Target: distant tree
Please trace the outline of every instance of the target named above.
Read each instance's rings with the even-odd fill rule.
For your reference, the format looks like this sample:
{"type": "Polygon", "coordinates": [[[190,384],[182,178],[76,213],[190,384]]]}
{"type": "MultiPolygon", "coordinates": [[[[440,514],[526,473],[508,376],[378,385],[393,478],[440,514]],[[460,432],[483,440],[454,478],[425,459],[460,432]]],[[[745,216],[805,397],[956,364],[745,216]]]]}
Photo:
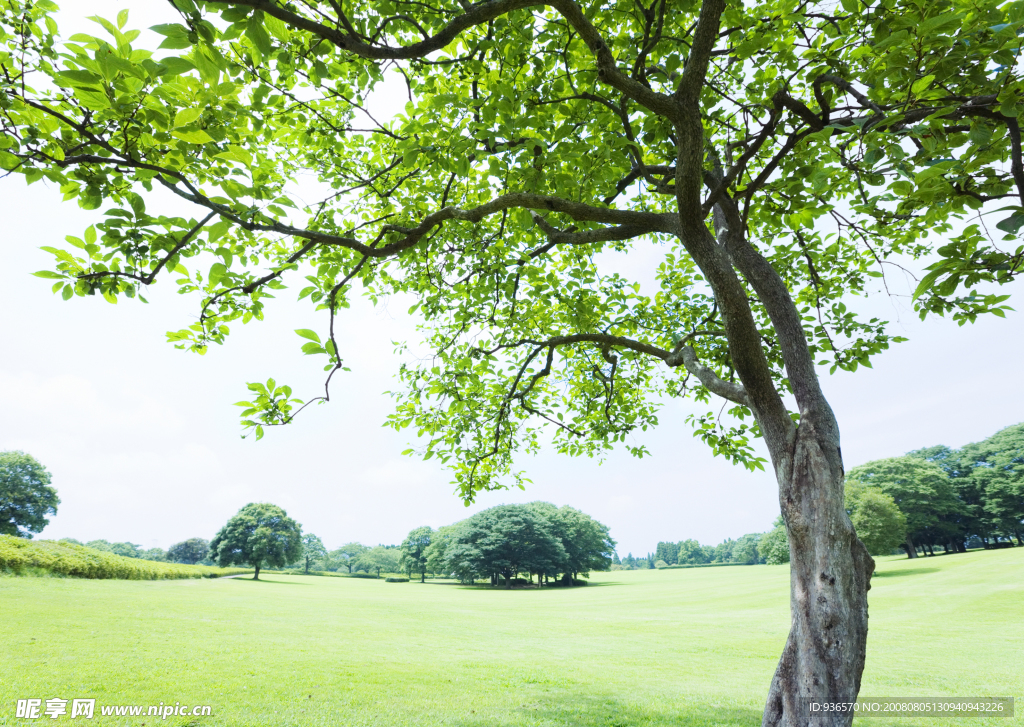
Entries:
{"type": "Polygon", "coordinates": [[[425,582],[425,575],[427,571],[428,551],[434,532],[430,526],[424,526],[412,530],[401,544],[400,567],[407,570],[410,576],[413,570],[418,570],[421,575],[421,582],[425,582]]]}
{"type": "Polygon", "coordinates": [[[758,543],[763,534],[759,533],[747,534],[738,539],[735,543],[732,549],[732,562],[749,565],[759,564],[764,562],[758,552],[758,543]]]}
{"type": "Polygon", "coordinates": [[[710,562],[709,552],[709,548],[702,546],[696,540],[691,539],[679,542],[677,552],[677,562],[680,564],[701,564],[710,562]]]}
{"type": "Polygon", "coordinates": [[[172,562],[188,564],[193,565],[205,559],[210,553],[210,542],[201,538],[191,538],[173,545],[167,550],[167,559],[172,562]]]}
{"type": "Polygon", "coordinates": [[[773,565],[789,563],[790,555],[788,537],[783,519],[781,515],[775,520],[773,529],[762,536],[757,545],[758,554],[763,562],[769,565],[773,565]]]}
{"type": "Polygon", "coordinates": [[[569,556],[559,539],[551,534],[552,526],[548,520],[537,513],[537,508],[524,505],[502,505],[482,511],[459,523],[453,533],[452,541],[447,548],[447,556],[452,569],[464,576],[469,573],[484,577],[499,576],[504,577],[506,588],[511,588],[512,581],[521,572],[541,574],[559,572],[569,560],[569,556]]]}
{"type": "Polygon", "coordinates": [[[72,538],[62,538],[57,542],[73,544],[75,545],[84,546],[84,543],[76,539],[72,538]]]}
{"type": "Polygon", "coordinates": [[[157,547],[151,548],[141,553],[139,557],[145,560],[160,562],[163,562],[167,560],[167,554],[162,548],[157,547]]]}
{"type": "Polygon", "coordinates": [[[15,450],[0,452],[0,534],[30,539],[34,534],[42,531],[48,523],[47,515],[55,515],[60,501],[55,490],[51,485],[51,475],[43,465],[27,453],[15,450]]]}
{"type": "Polygon", "coordinates": [[[447,547],[452,541],[452,537],[456,526],[450,525],[441,527],[432,534],[430,543],[425,552],[426,566],[429,572],[436,574],[452,575],[447,558],[447,547]]]}
{"type": "Polygon", "coordinates": [[[355,560],[354,565],[356,569],[375,573],[378,578],[381,572],[398,572],[399,567],[400,551],[396,548],[379,545],[362,552],[355,560]]]}
{"type": "Polygon", "coordinates": [[[111,552],[122,557],[137,558],[141,558],[142,553],[140,545],[126,542],[111,543],[111,552]]]}
{"type": "Polygon", "coordinates": [[[351,542],[329,553],[332,562],[337,563],[339,567],[345,567],[348,573],[352,573],[355,562],[359,555],[368,550],[368,547],[356,542],[351,542]]]}
{"type": "Polygon", "coordinates": [[[901,512],[907,517],[907,536],[903,545],[911,559],[917,557],[915,544],[926,546],[930,543],[941,542],[952,535],[950,521],[943,519],[958,506],[950,481],[943,469],[934,463],[910,456],[906,456],[873,461],[854,468],[848,473],[846,480],[849,486],[859,484],[876,487],[892,497],[901,512]]]}
{"type": "Polygon", "coordinates": [[[656,547],[655,554],[655,558],[662,560],[668,565],[678,563],[679,544],[672,542],[659,542],[656,547]]]}
{"type": "Polygon", "coordinates": [[[952,535],[946,545],[947,549],[957,552],[966,552],[966,539],[972,535],[982,538],[984,542],[992,536],[993,528],[991,519],[986,511],[987,497],[984,486],[973,477],[974,463],[971,454],[962,449],[952,449],[943,445],[939,445],[909,452],[907,456],[915,457],[934,463],[946,473],[956,501],[956,506],[941,513],[940,518],[952,535]]]}
{"type": "Polygon", "coordinates": [[[654,569],[662,569],[668,567],[669,564],[663,559],[657,559],[654,563],[654,569]]]}
{"type": "Polygon", "coordinates": [[[566,552],[567,558],[564,564],[560,565],[559,570],[573,579],[580,575],[587,576],[591,570],[606,571],[611,566],[615,542],[610,536],[608,527],[595,520],[588,515],[570,506],[556,507],[550,503],[536,501],[526,505],[535,513],[546,520],[550,525],[548,532],[559,540],[566,552]]]}
{"type": "Polygon", "coordinates": [[[728,538],[713,548],[711,562],[718,563],[727,563],[733,561],[733,549],[737,541],[728,538]]]}
{"type": "Polygon", "coordinates": [[[102,539],[97,540],[93,540],[86,543],[85,546],[97,550],[105,552],[112,552],[112,545],[109,541],[102,539]]]}
{"type": "Polygon", "coordinates": [[[972,463],[971,478],[984,493],[985,498],[984,511],[993,528],[1007,535],[1015,536],[1019,545],[1024,545],[1024,423],[1003,429],[983,441],[963,447],[965,458],[972,463]]]}
{"type": "Polygon", "coordinates": [[[622,565],[622,563],[616,551],[613,555],[613,564],[616,565],[622,565]]]}
{"type": "Polygon", "coordinates": [[[864,485],[856,481],[847,482],[845,494],[846,508],[858,536],[871,555],[887,555],[906,541],[907,520],[892,497],[876,487],[864,485]]]}
{"type": "Polygon", "coordinates": [[[268,503],[250,503],[244,507],[216,534],[209,547],[211,555],[220,566],[249,565],[255,568],[254,580],[258,580],[260,569],[264,566],[279,568],[297,560],[302,554],[301,527],[279,507],[268,503]]]}
{"type": "Polygon", "coordinates": [[[312,563],[323,560],[327,558],[327,551],[320,538],[312,533],[307,533],[302,536],[302,557],[304,564],[304,571],[308,574],[312,563]]]}

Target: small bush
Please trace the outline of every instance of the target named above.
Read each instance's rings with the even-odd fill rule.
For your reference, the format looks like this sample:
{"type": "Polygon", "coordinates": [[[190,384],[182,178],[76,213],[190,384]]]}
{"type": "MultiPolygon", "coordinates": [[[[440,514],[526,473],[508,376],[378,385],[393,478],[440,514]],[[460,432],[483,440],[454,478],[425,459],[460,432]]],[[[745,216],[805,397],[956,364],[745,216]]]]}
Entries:
{"type": "Polygon", "coordinates": [[[348,577],[357,578],[368,578],[375,579],[378,577],[374,575],[366,573],[360,573],[353,573],[348,577]]]}
{"type": "Polygon", "coordinates": [[[158,562],[125,557],[66,542],[41,540],[33,541],[0,534],[0,569],[19,575],[39,575],[41,571],[54,576],[69,576],[100,579],[109,578],[143,580],[213,577],[247,573],[248,569],[237,568],[229,569],[158,562]]]}
{"type": "Polygon", "coordinates": [[[409,579],[405,577],[386,577],[384,582],[392,583],[405,582],[409,582],[409,579]]]}

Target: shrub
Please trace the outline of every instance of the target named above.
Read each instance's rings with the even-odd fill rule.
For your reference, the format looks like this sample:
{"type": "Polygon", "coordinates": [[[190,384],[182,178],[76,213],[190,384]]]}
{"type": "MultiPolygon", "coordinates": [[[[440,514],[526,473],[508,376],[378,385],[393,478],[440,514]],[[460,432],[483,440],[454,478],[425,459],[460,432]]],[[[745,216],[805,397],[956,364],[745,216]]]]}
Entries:
{"type": "Polygon", "coordinates": [[[36,574],[40,570],[53,575],[58,575],[100,579],[109,578],[143,580],[214,577],[246,573],[248,569],[241,568],[231,569],[184,565],[149,561],[125,557],[79,545],[56,541],[31,541],[11,536],[0,536],[0,569],[18,574],[36,574]]]}
{"type": "Polygon", "coordinates": [[[409,582],[409,578],[403,577],[386,577],[384,581],[390,583],[405,582],[409,582]]]}
{"type": "Polygon", "coordinates": [[[660,559],[655,562],[655,568],[657,569],[661,569],[666,568],[669,564],[665,561],[660,559]]]}

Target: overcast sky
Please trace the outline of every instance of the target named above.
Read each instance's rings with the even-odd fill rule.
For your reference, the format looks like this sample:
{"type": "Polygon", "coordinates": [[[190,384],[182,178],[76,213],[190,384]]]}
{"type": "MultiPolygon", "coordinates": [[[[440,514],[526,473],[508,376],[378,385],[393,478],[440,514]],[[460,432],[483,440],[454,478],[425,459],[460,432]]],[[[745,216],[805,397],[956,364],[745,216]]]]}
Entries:
{"type": "MultiPolygon", "coordinates": [[[[77,235],[97,219],[40,182],[27,188],[20,177],[0,181],[4,225],[0,258],[0,450],[22,449],[48,466],[62,502],[57,515],[39,537],[122,540],[160,548],[194,535],[209,538],[240,508],[251,501],[275,502],[332,548],[349,541],[396,543],[414,526],[448,524],[486,506],[539,499],[575,506],[609,525],[620,554],[652,552],[658,541],[694,538],[706,544],[768,529],[778,513],[777,488],[771,473],[751,473],[714,458],[684,422],[689,403],[668,403],[659,430],[638,437],[653,453],[642,461],[618,452],[603,463],[548,454],[519,460],[533,481],[526,491],[486,493],[468,510],[454,494],[448,473],[435,463],[399,456],[414,435],[382,428],[398,363],[390,342],[414,335],[404,304],[374,307],[361,302],[342,316],[344,358],[353,371],[335,378],[332,404],[309,409],[290,427],[269,430],[263,441],[241,440],[236,401],[248,398],[244,382],[272,377],[291,384],[302,399],[319,394],[322,372],[316,361],[302,357],[294,328],[316,328],[322,322],[285,290],[270,308],[266,322],[234,327],[228,344],[201,357],[174,349],[163,336],[194,321],[198,300],[178,296],[166,280],[148,290],[149,306],[126,300],[113,306],[98,297],[65,302],[31,272],[51,267],[52,256],[37,249],[43,245],[61,246],[65,235],[77,235]]],[[[873,314],[895,321],[892,330],[911,339],[875,359],[874,369],[826,377],[822,383],[839,419],[846,467],[933,444],[964,445],[1024,419],[1024,393],[1019,385],[1022,353],[1021,313],[962,327],[942,318],[920,323],[908,304],[880,295],[864,303],[873,314]]],[[[88,9],[112,18],[121,4],[89,2],[88,9]]],[[[150,5],[150,17],[129,26],[168,21],[159,5],[150,5]]],[[[631,255],[629,268],[648,265],[650,256],[631,255]]],[[[401,106],[405,98],[380,99],[383,106],[401,106]]],[[[1021,306],[1019,282],[1005,291],[1018,291],[1010,305],[1021,306]]],[[[67,3],[69,12],[86,3],[67,3]]]]}

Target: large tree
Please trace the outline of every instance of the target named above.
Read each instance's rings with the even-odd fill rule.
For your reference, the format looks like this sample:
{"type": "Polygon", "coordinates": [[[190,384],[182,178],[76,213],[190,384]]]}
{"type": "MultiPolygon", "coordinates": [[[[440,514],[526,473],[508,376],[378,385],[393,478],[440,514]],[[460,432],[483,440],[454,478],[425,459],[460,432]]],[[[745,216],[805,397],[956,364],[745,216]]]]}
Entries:
{"type": "Polygon", "coordinates": [[[20,451],[0,451],[0,534],[29,538],[43,530],[49,522],[47,515],[54,515],[60,502],[55,489],[51,485],[51,476],[47,469],[32,456],[20,451]]]}
{"type": "Polygon", "coordinates": [[[479,512],[452,527],[445,551],[446,570],[455,573],[464,581],[480,577],[503,577],[506,588],[511,588],[513,581],[520,573],[545,574],[568,572],[569,556],[550,521],[538,513],[537,502],[530,505],[501,505],[479,512]]]}
{"type": "MultiPolygon", "coordinates": [[[[763,466],[749,439],[762,437],[777,479],[791,550],[792,628],[765,705],[766,725],[803,723],[802,700],[853,702],[859,688],[867,636],[867,591],[873,567],[844,510],[839,427],[818,383],[817,364],[853,371],[891,343],[882,321],[859,318],[850,306],[894,254],[920,256],[934,251],[925,233],[949,237],[916,293],[920,308],[967,318],[1002,309],[1001,296],[962,288],[1014,278],[1024,266],[1024,245],[994,241],[980,222],[952,232],[948,220],[996,203],[1013,205],[998,229],[1012,234],[1024,221],[1020,128],[1019,4],[983,0],[842,2],[687,0],[484,0],[374,0],[350,5],[316,0],[172,0],[181,14],[160,27],[163,53],[136,48],[125,11],[98,36],[59,40],[50,0],[1,0],[2,167],[34,181],[44,178],[87,209],[105,208],[100,222],[56,249],[53,269],[41,272],[65,298],[98,293],[113,301],[168,277],[203,300],[196,322],[171,336],[177,345],[201,352],[226,338],[231,323],[263,318],[265,301],[291,279],[306,279],[301,292],[327,319],[300,332],[305,353],[326,356],[327,384],[343,363],[334,320],[359,284],[374,298],[397,292],[413,295],[434,355],[402,369],[406,385],[392,424],[416,427],[427,438],[423,453],[451,463],[464,496],[521,480],[513,455],[536,449],[552,427],[556,449],[571,454],[595,454],[617,443],[642,454],[629,434],[657,424],[655,393],[706,403],[692,421],[715,453],[752,468],[763,466]],[[402,74],[410,104],[393,122],[377,123],[363,105],[390,66],[402,74]],[[629,280],[614,265],[625,251],[652,264],[642,281],[629,280]],[[328,191],[313,205],[300,202],[293,181],[312,176],[328,191]],[[159,211],[167,192],[195,212],[159,211]]],[[[255,383],[243,417],[256,433],[291,420],[300,405],[288,385],[255,383]]],[[[829,712],[821,721],[848,725],[850,714],[829,712]]]]}
{"type": "Polygon", "coordinates": [[[261,568],[265,566],[280,568],[296,561],[302,556],[301,526],[288,516],[280,507],[267,503],[250,503],[241,509],[215,536],[209,545],[209,556],[221,566],[248,565],[255,569],[253,580],[258,580],[261,568]]]}

